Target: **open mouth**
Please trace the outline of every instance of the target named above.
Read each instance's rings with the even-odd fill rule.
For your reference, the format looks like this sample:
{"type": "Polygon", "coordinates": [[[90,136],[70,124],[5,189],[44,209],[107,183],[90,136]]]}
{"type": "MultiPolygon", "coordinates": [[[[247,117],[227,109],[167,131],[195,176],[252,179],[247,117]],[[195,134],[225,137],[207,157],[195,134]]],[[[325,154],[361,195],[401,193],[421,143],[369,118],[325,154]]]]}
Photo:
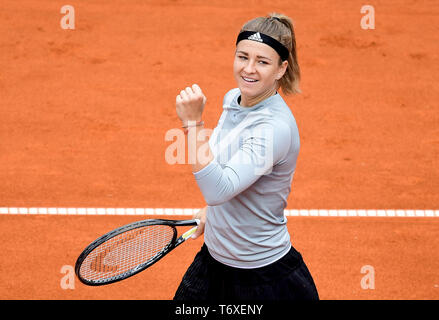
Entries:
{"type": "Polygon", "coordinates": [[[245,77],[242,77],[243,80],[248,83],[254,83],[258,81],[258,80],[253,79],[245,77]]]}

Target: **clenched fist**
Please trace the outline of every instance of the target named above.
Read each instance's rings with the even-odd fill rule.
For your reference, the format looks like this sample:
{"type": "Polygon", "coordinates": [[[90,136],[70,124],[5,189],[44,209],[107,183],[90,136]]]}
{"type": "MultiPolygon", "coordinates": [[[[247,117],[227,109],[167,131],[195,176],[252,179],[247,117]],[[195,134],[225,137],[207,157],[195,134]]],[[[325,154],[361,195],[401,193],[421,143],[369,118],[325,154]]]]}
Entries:
{"type": "Polygon", "coordinates": [[[192,87],[188,87],[180,92],[180,93],[176,98],[176,109],[177,115],[182,122],[185,127],[189,121],[194,121],[198,122],[201,121],[204,108],[207,99],[202,92],[200,87],[195,83],[192,87]]]}

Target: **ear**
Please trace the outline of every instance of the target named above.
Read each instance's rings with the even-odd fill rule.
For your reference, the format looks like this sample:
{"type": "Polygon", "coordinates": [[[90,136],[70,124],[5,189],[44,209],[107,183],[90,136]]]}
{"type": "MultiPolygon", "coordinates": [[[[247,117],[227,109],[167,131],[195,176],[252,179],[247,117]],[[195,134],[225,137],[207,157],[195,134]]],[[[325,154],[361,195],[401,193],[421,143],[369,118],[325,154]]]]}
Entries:
{"type": "Polygon", "coordinates": [[[283,61],[281,65],[279,67],[278,76],[277,74],[276,80],[280,80],[282,78],[286,71],[288,66],[288,61],[286,60],[284,61],[283,61]]]}

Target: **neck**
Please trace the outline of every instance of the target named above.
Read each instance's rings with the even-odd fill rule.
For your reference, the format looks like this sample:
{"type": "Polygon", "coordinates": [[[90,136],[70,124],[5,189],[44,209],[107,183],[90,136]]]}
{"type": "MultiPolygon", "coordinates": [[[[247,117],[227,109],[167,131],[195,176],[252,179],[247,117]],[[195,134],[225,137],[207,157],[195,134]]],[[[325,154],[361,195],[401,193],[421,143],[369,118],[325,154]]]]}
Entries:
{"type": "Polygon", "coordinates": [[[269,90],[265,92],[258,96],[254,97],[245,97],[247,96],[241,94],[241,98],[240,105],[243,107],[252,107],[257,104],[266,99],[276,94],[277,92],[276,88],[271,89],[273,90],[269,90]]]}

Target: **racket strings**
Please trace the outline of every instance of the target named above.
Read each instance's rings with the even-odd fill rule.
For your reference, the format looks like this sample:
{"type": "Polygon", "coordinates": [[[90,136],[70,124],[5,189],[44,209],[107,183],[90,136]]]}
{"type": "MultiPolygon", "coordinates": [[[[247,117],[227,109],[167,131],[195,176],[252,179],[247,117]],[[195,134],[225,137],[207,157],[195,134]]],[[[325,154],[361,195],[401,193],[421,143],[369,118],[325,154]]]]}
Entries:
{"type": "Polygon", "coordinates": [[[151,260],[165,248],[173,240],[174,230],[172,227],[165,225],[151,225],[127,231],[116,236],[106,241],[90,252],[83,262],[80,269],[81,278],[91,281],[97,281],[116,277],[125,273],[151,260]]]}

